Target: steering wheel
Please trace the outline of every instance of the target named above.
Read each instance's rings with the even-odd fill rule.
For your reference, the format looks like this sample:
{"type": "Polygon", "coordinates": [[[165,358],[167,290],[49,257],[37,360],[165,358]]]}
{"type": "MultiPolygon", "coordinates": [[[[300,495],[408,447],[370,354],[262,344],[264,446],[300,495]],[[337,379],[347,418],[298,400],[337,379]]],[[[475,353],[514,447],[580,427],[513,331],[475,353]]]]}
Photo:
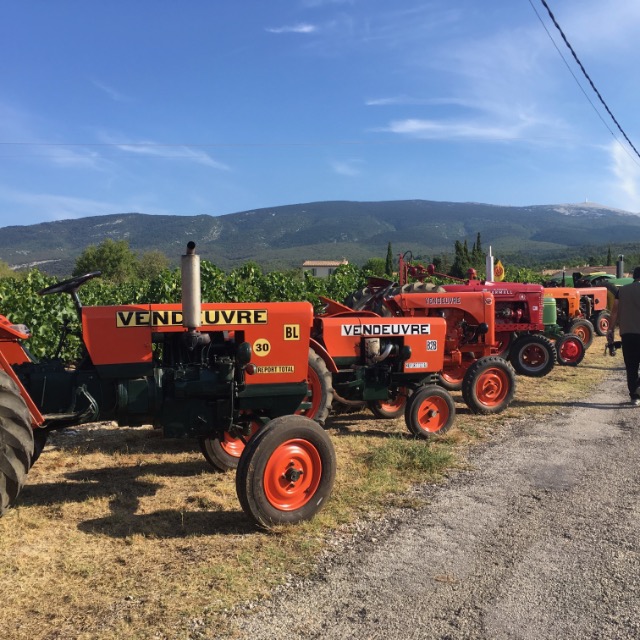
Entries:
{"type": "Polygon", "coordinates": [[[60,293],[75,293],[79,287],[92,278],[102,275],[100,271],[95,271],[86,274],[65,280],[49,286],[43,289],[38,292],[39,295],[44,295],[60,293]]]}

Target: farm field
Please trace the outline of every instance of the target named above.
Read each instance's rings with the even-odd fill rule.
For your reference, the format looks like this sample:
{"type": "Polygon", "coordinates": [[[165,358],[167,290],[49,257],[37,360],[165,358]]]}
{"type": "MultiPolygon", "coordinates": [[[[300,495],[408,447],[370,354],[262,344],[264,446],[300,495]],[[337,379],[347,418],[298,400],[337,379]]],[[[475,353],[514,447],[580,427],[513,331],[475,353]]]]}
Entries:
{"type": "Polygon", "coordinates": [[[32,470],[16,507],[0,520],[0,584],[3,603],[0,624],[6,639],[129,638],[213,638],[225,631],[225,612],[236,606],[268,596],[271,590],[294,575],[312,574],[318,557],[336,546],[331,541],[357,534],[358,524],[393,509],[417,509],[425,506],[408,491],[414,483],[431,483],[463,466],[467,449],[492,437],[506,421],[537,417],[548,422],[576,401],[586,397],[607,372],[622,365],[621,354],[614,358],[604,355],[605,338],[597,338],[579,367],[557,367],[543,379],[518,377],[517,397],[509,409],[499,416],[474,416],[468,412],[459,394],[454,393],[458,412],[454,428],[443,437],[428,444],[410,437],[402,420],[378,421],[365,411],[334,416],[326,423],[338,454],[338,472],[332,498],[314,521],[269,532],[257,531],[242,513],[235,494],[234,475],[213,472],[193,441],[164,440],[150,427],[127,429],[102,423],[55,435],[32,470]]]}

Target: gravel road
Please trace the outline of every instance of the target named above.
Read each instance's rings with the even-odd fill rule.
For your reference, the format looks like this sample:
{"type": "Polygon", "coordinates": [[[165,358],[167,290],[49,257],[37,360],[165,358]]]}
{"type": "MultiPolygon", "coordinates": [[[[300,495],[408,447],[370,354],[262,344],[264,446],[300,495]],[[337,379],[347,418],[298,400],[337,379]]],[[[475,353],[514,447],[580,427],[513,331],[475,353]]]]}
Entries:
{"type": "Polygon", "coordinates": [[[454,473],[444,485],[416,489],[429,503],[421,510],[402,513],[394,520],[367,526],[326,558],[314,579],[287,585],[268,601],[233,616],[234,637],[261,640],[303,638],[344,639],[412,638],[429,639],[640,639],[640,502],[639,498],[640,408],[622,404],[626,398],[623,371],[617,370],[586,401],[559,408],[543,422],[523,420],[510,424],[471,455],[469,470],[454,473]]]}

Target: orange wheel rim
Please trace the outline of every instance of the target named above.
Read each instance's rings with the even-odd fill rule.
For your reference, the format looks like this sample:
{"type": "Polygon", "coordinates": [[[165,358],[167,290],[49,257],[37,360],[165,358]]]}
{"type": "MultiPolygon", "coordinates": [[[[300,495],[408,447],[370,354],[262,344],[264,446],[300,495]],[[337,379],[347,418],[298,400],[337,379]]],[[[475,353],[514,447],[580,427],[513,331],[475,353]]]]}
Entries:
{"type": "Polygon", "coordinates": [[[567,361],[572,362],[578,359],[580,355],[580,348],[576,341],[572,340],[565,340],[560,346],[560,352],[561,358],[567,361]]]}
{"type": "Polygon", "coordinates": [[[316,447],[309,441],[302,439],[293,439],[285,442],[275,449],[268,461],[264,471],[263,482],[266,498],[273,507],[282,511],[293,511],[302,507],[311,499],[318,489],[322,475],[322,463],[320,455],[316,447]]]}
{"type": "Polygon", "coordinates": [[[573,331],[574,335],[578,336],[586,345],[587,340],[588,342],[590,332],[584,327],[583,326],[579,326],[573,331]]]}
{"type": "Polygon", "coordinates": [[[496,406],[503,402],[507,396],[509,391],[509,379],[506,373],[500,368],[490,368],[480,375],[476,383],[476,396],[481,403],[487,406],[496,406]]]}
{"type": "Polygon", "coordinates": [[[402,389],[395,399],[391,399],[386,401],[380,401],[379,404],[380,409],[384,411],[393,412],[399,409],[405,405],[407,398],[406,390],[402,389]]]}
{"type": "Polygon", "coordinates": [[[322,395],[322,384],[318,373],[311,367],[308,368],[307,381],[308,389],[305,401],[311,404],[310,407],[296,411],[296,415],[304,415],[312,419],[318,413],[320,406],[322,395]]]}
{"type": "Polygon", "coordinates": [[[446,424],[450,415],[450,409],[445,399],[438,396],[430,396],[422,401],[417,411],[417,425],[424,431],[432,433],[441,430],[446,424]]]}
{"type": "MultiPolygon", "coordinates": [[[[224,452],[233,457],[240,458],[245,447],[245,441],[241,438],[235,438],[225,431],[223,439],[220,441],[220,445],[224,452]]],[[[252,421],[249,439],[256,433],[260,427],[259,423],[255,421],[252,421]]]]}
{"type": "Polygon", "coordinates": [[[442,378],[449,383],[453,384],[462,382],[467,369],[461,366],[442,371],[441,375],[442,378]]]}

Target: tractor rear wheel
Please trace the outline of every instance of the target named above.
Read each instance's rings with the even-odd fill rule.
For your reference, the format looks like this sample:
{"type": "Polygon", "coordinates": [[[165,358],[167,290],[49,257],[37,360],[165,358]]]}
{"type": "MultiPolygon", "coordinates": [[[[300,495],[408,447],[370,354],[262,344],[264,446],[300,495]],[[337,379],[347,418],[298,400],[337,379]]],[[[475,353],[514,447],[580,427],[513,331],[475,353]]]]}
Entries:
{"type": "Polygon", "coordinates": [[[333,397],[332,377],[324,361],[312,348],[309,349],[307,382],[308,384],[308,396],[305,402],[311,406],[296,411],[296,415],[303,415],[315,421],[323,427],[332,407],[333,397]]]}
{"type": "Polygon", "coordinates": [[[367,287],[364,288],[347,295],[343,302],[344,305],[354,310],[358,310],[369,309],[368,305],[373,296],[373,292],[367,287]]]}
{"type": "Polygon", "coordinates": [[[241,456],[246,446],[246,441],[253,437],[262,425],[258,420],[252,420],[250,426],[250,435],[245,438],[233,437],[226,430],[222,437],[218,436],[212,437],[208,436],[202,437],[199,440],[201,451],[209,464],[219,471],[223,472],[237,468],[241,456]]]}
{"type": "Polygon", "coordinates": [[[0,516],[14,503],[25,482],[28,471],[30,467],[34,451],[34,441],[29,410],[14,381],[4,371],[0,371],[0,516]]]}
{"type": "Polygon", "coordinates": [[[510,350],[510,360],[516,372],[522,375],[533,377],[542,377],[546,375],[553,369],[556,359],[556,349],[552,342],[544,336],[536,334],[522,336],[515,341],[510,350]]]}
{"type": "Polygon", "coordinates": [[[586,350],[592,343],[594,338],[595,330],[593,324],[588,320],[581,318],[572,321],[568,329],[568,333],[572,333],[578,336],[583,342],[586,350]]]}
{"type": "Polygon", "coordinates": [[[295,523],[312,518],[320,509],[331,494],[336,472],[336,454],[328,434],[315,422],[305,416],[288,415],[276,418],[263,427],[249,442],[241,457],[236,476],[236,491],[243,509],[260,527],[269,528],[279,524],[295,523]]]}
{"type": "Polygon", "coordinates": [[[404,414],[406,404],[411,390],[405,387],[398,388],[396,396],[385,401],[372,401],[367,404],[369,408],[376,418],[381,419],[394,419],[399,417],[404,414]]]}
{"type": "Polygon", "coordinates": [[[413,282],[392,289],[389,295],[394,296],[402,294],[425,293],[429,293],[442,292],[446,291],[442,286],[427,282],[413,282]]]}
{"type": "Polygon", "coordinates": [[[592,324],[594,325],[595,332],[600,336],[606,336],[607,333],[610,327],[610,312],[607,310],[601,310],[595,314],[592,324]]]}
{"type": "Polygon", "coordinates": [[[506,409],[512,401],[515,393],[516,379],[514,368],[505,360],[497,356],[487,356],[479,359],[468,369],[463,382],[462,393],[464,401],[474,414],[494,414],[499,413],[506,409]]]}
{"type": "Polygon", "coordinates": [[[437,385],[425,385],[414,392],[408,401],[405,411],[405,422],[410,432],[417,437],[427,439],[434,435],[445,433],[453,424],[455,416],[455,405],[449,392],[437,385]]]}
{"type": "Polygon", "coordinates": [[[566,334],[556,341],[557,360],[560,365],[571,366],[576,366],[583,360],[585,353],[585,347],[580,338],[575,334],[566,334]]]}

